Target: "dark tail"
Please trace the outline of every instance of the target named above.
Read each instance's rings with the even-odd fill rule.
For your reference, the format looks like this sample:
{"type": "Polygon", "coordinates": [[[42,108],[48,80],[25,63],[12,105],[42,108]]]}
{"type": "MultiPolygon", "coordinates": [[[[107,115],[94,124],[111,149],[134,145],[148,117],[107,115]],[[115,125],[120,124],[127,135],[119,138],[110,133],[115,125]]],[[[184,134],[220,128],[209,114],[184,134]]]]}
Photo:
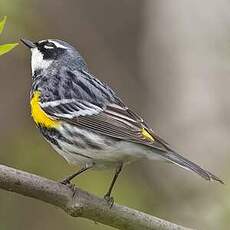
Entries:
{"type": "Polygon", "coordinates": [[[161,154],[162,157],[168,161],[169,161],[181,167],[194,172],[196,173],[205,179],[210,181],[213,180],[220,182],[222,184],[224,184],[224,182],[219,178],[208,171],[203,169],[198,165],[188,160],[182,156],[177,153],[173,151],[168,151],[170,152],[165,152],[161,154]]]}

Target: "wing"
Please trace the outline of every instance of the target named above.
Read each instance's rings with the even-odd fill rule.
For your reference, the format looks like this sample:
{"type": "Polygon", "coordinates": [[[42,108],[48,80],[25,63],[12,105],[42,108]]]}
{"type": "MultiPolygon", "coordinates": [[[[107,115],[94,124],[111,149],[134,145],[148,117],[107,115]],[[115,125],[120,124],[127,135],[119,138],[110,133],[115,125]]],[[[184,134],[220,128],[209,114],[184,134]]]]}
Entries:
{"type": "Polygon", "coordinates": [[[111,103],[107,105],[103,108],[97,105],[85,101],[73,99],[62,99],[62,100],[40,103],[41,108],[50,116],[56,119],[62,120],[78,127],[81,128],[87,129],[93,132],[122,140],[128,141],[145,145],[150,146],[162,151],[167,151],[167,143],[162,140],[150,129],[146,125],[141,117],[136,114],[126,107],[117,104],[111,103]]]}
{"type": "MultiPolygon", "coordinates": [[[[143,119],[126,107],[115,104],[109,104],[102,108],[88,102],[71,99],[63,99],[63,100],[48,102],[40,104],[41,108],[50,116],[56,119],[65,121],[80,128],[83,128],[99,134],[108,136],[119,139],[145,145],[150,147],[156,150],[158,154],[160,154],[162,158],[179,166],[188,170],[193,171],[202,177],[207,180],[216,180],[223,184],[223,181],[208,171],[203,169],[198,165],[190,161],[172,150],[168,144],[151,130],[147,126],[144,122],[143,119]]],[[[151,160],[151,155],[149,157],[151,160]]]]}

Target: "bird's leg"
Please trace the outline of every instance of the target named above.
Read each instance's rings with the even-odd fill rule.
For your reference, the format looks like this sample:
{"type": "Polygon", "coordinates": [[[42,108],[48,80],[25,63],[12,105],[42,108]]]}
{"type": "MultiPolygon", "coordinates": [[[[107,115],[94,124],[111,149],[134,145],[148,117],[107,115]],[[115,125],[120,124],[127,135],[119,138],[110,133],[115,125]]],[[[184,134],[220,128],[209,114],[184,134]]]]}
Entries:
{"type": "Polygon", "coordinates": [[[104,195],[104,199],[106,200],[110,207],[110,208],[112,207],[114,202],[114,198],[111,195],[112,190],[117,179],[122,169],[123,165],[122,162],[116,169],[114,176],[109,188],[108,192],[104,195]]]}
{"type": "Polygon", "coordinates": [[[70,184],[70,181],[77,176],[84,172],[93,167],[93,163],[92,165],[85,166],[80,169],[80,170],[73,174],[67,177],[60,182],[61,183],[65,185],[70,184]]]}

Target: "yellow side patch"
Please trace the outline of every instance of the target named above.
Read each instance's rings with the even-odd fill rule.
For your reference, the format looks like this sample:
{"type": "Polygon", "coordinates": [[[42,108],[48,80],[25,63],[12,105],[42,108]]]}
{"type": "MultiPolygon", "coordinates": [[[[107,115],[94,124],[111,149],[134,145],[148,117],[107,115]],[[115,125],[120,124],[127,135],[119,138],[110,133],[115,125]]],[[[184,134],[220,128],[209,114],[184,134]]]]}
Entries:
{"type": "Polygon", "coordinates": [[[51,118],[44,112],[40,106],[39,102],[40,98],[40,94],[42,94],[38,91],[35,91],[33,94],[33,95],[30,102],[31,108],[31,114],[34,120],[37,125],[41,125],[48,128],[52,128],[56,127],[59,123],[59,121],[57,121],[51,118]]]}
{"type": "Polygon", "coordinates": [[[150,135],[148,131],[147,132],[145,128],[142,128],[141,133],[144,138],[145,139],[152,140],[150,141],[155,141],[153,137],[150,135]]]}

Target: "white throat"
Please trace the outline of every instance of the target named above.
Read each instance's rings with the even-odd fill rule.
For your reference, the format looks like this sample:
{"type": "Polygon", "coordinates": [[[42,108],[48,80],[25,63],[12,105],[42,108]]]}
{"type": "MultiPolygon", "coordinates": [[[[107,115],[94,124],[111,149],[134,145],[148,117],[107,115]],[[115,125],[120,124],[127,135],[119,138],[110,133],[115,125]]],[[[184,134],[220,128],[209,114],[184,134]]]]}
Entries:
{"type": "Polygon", "coordinates": [[[43,69],[41,70],[48,68],[51,64],[54,61],[50,60],[44,60],[43,55],[37,48],[32,48],[31,51],[32,52],[31,61],[32,74],[34,74],[34,72],[38,69],[43,69]]]}

